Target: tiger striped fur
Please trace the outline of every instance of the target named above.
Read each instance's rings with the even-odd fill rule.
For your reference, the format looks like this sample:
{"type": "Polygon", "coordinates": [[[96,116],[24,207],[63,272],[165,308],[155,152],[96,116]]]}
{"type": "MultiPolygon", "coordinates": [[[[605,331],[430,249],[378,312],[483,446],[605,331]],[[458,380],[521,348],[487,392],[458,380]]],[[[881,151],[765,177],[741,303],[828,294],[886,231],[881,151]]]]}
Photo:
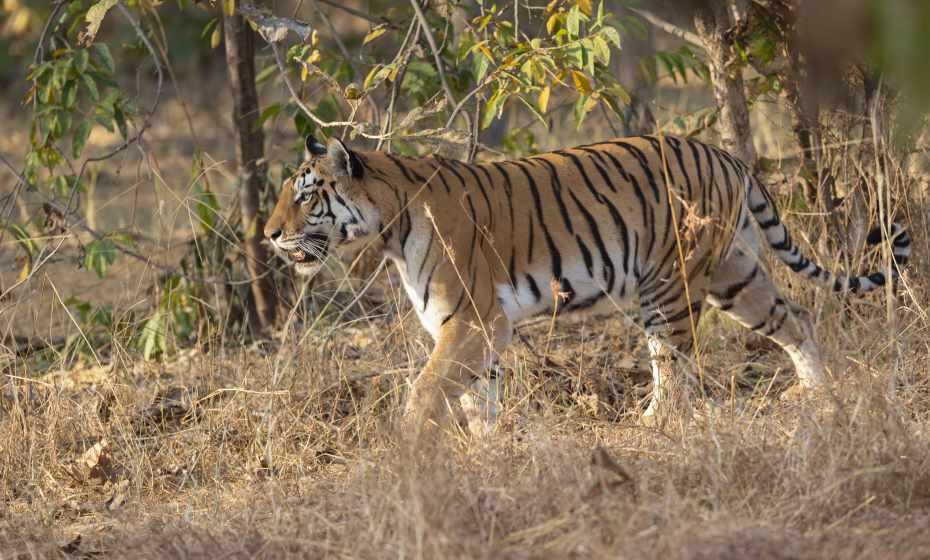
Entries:
{"type": "MultiPolygon", "coordinates": [[[[862,276],[832,275],[803,255],[782,222],[771,195],[744,164],[726,152],[691,139],[647,136],[610,140],[511,161],[469,164],[440,157],[407,158],[381,152],[355,152],[335,138],[326,146],[308,137],[306,161],[285,184],[264,232],[278,252],[308,275],[319,269],[331,248],[351,251],[372,243],[393,261],[422,324],[436,342],[430,358],[412,386],[406,412],[417,425],[441,419],[471,385],[479,392],[468,396],[472,417],[492,425],[496,416],[498,380],[487,373],[510,341],[515,322],[541,313],[629,308],[637,302],[651,355],[654,390],[644,418],[652,419],[666,399],[668,379],[675,369],[687,369],[695,327],[706,304],[717,307],[747,327],[770,337],[790,354],[803,387],[815,386],[824,380],[824,370],[808,319],[793,313],[759,262],[760,242],[753,220],[776,255],[798,274],[841,292],[863,293],[886,283],[882,271],[862,276]]],[[[889,231],[896,270],[907,261],[911,240],[896,223],[889,231]]],[[[881,235],[873,232],[870,242],[881,241],[881,235]]]]}

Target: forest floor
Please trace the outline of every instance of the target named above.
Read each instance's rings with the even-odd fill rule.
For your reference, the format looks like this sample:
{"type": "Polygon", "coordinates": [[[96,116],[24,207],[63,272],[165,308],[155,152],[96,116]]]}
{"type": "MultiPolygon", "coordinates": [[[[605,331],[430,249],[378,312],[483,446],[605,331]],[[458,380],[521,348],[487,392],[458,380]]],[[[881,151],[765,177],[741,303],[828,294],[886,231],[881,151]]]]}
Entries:
{"type": "MultiPolygon", "coordinates": [[[[629,365],[643,353],[635,330],[620,317],[581,317],[522,326],[502,361],[507,381],[500,429],[483,439],[451,432],[443,443],[420,452],[405,448],[395,426],[406,395],[406,378],[423,365],[431,347],[393,275],[385,272],[360,302],[315,321],[309,307],[298,314],[297,328],[268,342],[241,346],[219,343],[184,349],[162,361],[144,362],[136,352],[114,350],[98,362],[92,355],[36,371],[20,359],[5,363],[0,389],[0,558],[81,557],[183,558],[326,557],[363,558],[930,558],[930,330],[924,307],[928,300],[926,224],[913,212],[914,263],[890,309],[884,293],[845,303],[793,280],[781,268],[775,278],[790,298],[810,309],[833,381],[821,395],[808,398],[780,398],[794,383],[792,363],[781,350],[712,312],[703,320],[697,364],[705,395],[694,395],[695,418],[654,429],[639,423],[648,376],[629,365]]],[[[3,330],[20,325],[39,333],[71,328],[51,288],[52,283],[90,295],[105,293],[120,307],[144,302],[150,272],[127,265],[104,282],[62,260],[0,314],[3,330]]],[[[154,233],[174,232],[184,215],[162,210],[174,201],[147,175],[141,205],[154,233]]],[[[166,175],[183,193],[187,168],[170,157],[172,130],[170,126],[150,134],[166,175]]],[[[232,157],[221,131],[207,143],[219,162],[232,157]]],[[[904,197],[906,209],[927,203],[917,191],[904,197]]],[[[198,111],[199,127],[223,118],[198,111]]],[[[176,237],[161,235],[166,259],[176,237]]],[[[4,263],[3,275],[16,274],[12,263],[4,263]]],[[[809,220],[788,216],[802,230],[809,220]]]]}

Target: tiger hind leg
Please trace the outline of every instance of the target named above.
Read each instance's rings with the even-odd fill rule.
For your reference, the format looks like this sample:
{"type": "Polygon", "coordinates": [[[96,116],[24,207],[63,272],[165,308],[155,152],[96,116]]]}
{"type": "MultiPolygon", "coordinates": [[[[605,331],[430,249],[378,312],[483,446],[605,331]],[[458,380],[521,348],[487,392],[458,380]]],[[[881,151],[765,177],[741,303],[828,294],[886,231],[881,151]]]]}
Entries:
{"type": "Polygon", "coordinates": [[[760,265],[755,255],[738,251],[723,261],[715,273],[707,300],[744,326],[773,340],[789,354],[795,366],[801,388],[805,389],[822,385],[826,377],[819,349],[813,339],[813,327],[806,315],[792,312],[792,305],[781,296],[767,273],[760,265]]]}
{"type": "Polygon", "coordinates": [[[642,416],[643,423],[650,426],[662,425],[676,417],[687,419],[691,416],[689,386],[692,380],[691,362],[694,342],[692,325],[696,326],[700,317],[702,294],[692,288],[691,293],[693,300],[689,307],[684,296],[674,304],[657,307],[646,304],[641,309],[646,332],[653,380],[650,403],[642,416]]]}

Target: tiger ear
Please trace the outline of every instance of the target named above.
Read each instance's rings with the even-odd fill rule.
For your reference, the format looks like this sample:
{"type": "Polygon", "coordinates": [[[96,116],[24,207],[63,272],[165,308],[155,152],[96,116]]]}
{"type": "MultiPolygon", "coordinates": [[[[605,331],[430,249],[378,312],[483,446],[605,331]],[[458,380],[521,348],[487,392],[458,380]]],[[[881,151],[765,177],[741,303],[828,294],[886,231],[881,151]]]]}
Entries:
{"type": "Polygon", "coordinates": [[[308,135],[305,140],[305,149],[304,156],[305,160],[309,160],[314,156],[320,156],[327,153],[327,147],[313,136],[312,135],[308,135]]]}
{"type": "Polygon", "coordinates": [[[357,179],[362,178],[364,171],[360,160],[357,155],[346,146],[340,139],[334,137],[329,140],[327,151],[331,164],[331,168],[335,174],[342,176],[348,176],[357,179]]]}

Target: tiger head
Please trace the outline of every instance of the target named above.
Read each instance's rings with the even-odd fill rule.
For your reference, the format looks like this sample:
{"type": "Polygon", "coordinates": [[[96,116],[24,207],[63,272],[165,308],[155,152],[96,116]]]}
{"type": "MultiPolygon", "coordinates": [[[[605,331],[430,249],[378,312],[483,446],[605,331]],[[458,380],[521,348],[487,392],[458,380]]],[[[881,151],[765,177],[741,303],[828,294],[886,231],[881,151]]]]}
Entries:
{"type": "Polygon", "coordinates": [[[306,140],[305,160],[292,177],[285,181],[274,209],[264,229],[264,234],[279,255],[295,265],[297,273],[313,276],[321,269],[327,257],[334,249],[343,250],[361,247],[379,232],[380,216],[370,197],[364,193],[364,168],[358,155],[348,149],[344,143],[333,137],[326,146],[309,135],[306,140]]]}

